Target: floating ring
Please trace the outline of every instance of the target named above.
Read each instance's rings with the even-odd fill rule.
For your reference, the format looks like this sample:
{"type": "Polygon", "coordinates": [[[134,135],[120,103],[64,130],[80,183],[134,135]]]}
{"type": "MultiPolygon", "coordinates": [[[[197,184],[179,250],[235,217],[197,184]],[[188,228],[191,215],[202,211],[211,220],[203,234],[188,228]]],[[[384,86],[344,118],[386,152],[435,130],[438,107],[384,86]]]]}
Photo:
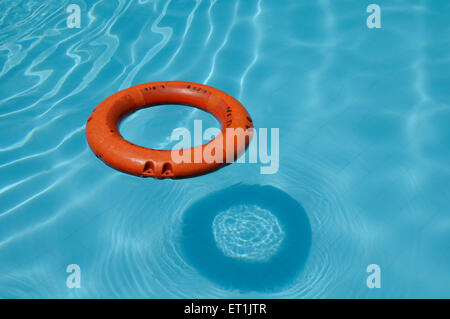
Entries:
{"type": "Polygon", "coordinates": [[[248,146],[253,133],[253,125],[252,120],[245,108],[235,99],[222,91],[209,86],[190,82],[170,81],[166,82],[153,82],[137,85],[118,92],[104,100],[96,107],[87,121],[86,128],[86,136],[89,145],[95,155],[108,165],[120,171],[141,177],[168,178],[177,179],[197,176],[209,173],[231,163],[244,153],[248,146]],[[125,140],[119,132],[118,125],[125,117],[138,110],[149,107],[166,104],[187,105],[203,110],[213,115],[221,124],[222,128],[220,134],[206,144],[182,150],[159,150],[142,147],[125,140]],[[204,158],[203,154],[206,148],[213,149],[214,160],[204,158]],[[187,160],[181,162],[173,159],[173,152],[177,152],[187,160]]]}

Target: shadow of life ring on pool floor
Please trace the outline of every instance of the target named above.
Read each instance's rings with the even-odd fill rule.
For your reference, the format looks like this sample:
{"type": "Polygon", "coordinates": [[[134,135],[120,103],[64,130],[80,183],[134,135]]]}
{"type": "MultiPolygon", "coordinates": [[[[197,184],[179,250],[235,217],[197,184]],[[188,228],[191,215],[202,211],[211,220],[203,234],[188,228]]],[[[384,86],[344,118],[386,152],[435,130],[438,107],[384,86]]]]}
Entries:
{"type": "Polygon", "coordinates": [[[237,289],[243,291],[272,291],[280,289],[294,281],[301,272],[309,254],[311,243],[311,229],[308,217],[301,204],[283,191],[271,186],[249,185],[239,184],[204,196],[187,208],[182,217],[180,247],[183,258],[203,276],[226,289],[237,289]]]}

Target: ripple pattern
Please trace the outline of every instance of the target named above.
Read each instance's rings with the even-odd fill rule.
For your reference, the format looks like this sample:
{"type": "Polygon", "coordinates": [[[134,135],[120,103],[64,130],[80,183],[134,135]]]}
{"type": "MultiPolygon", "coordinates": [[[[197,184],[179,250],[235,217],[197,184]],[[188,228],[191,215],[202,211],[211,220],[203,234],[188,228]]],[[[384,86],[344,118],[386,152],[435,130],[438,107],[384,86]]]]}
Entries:
{"type": "MultiPolygon", "coordinates": [[[[225,0],[81,0],[81,29],[69,29],[66,24],[68,1],[0,0],[0,297],[25,298],[397,298],[450,298],[449,217],[450,176],[449,161],[450,75],[448,1],[403,0],[376,2],[382,7],[382,29],[367,30],[365,4],[353,1],[225,0]],[[260,175],[258,165],[235,164],[209,175],[183,181],[159,181],[139,179],[116,172],[96,159],[85,142],[85,121],[96,105],[108,96],[131,85],[158,80],[186,80],[215,86],[238,98],[249,111],[257,127],[280,128],[280,171],[274,175],[260,175]],[[264,201],[255,193],[255,201],[236,200],[240,183],[276,189],[301,205],[296,214],[264,201]],[[216,260],[191,258],[207,245],[212,255],[241,269],[236,276],[207,270],[216,260]],[[213,211],[204,208],[201,212],[191,209],[211,195],[231,192],[230,206],[213,211]],[[376,262],[383,270],[384,290],[367,290],[365,267],[376,262]],[[65,288],[67,264],[78,263],[83,273],[81,290],[65,288]],[[310,232],[296,234],[285,220],[295,221],[310,232]],[[266,274],[267,281],[245,280],[245,273],[266,274]],[[201,242],[185,230],[201,231],[209,241],[201,242]]],[[[186,127],[203,116],[200,111],[190,109],[178,117],[153,111],[132,115],[122,127],[124,136],[164,147],[169,143],[161,131],[165,119],[170,118],[172,127],[186,127]]]]}

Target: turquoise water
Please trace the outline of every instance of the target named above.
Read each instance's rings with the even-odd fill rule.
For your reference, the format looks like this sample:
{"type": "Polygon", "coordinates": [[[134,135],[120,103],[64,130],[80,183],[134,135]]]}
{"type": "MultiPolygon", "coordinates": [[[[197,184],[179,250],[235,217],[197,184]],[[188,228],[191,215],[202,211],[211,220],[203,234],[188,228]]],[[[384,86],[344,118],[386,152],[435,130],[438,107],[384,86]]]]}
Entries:
{"type": "MultiPolygon", "coordinates": [[[[382,29],[368,29],[366,23],[368,1],[297,1],[267,0],[214,1],[12,1],[0,1],[0,297],[11,298],[233,298],[365,298],[450,297],[450,19],[449,1],[375,1],[381,8],[382,29]],[[212,85],[239,99],[250,113],[257,128],[280,128],[280,165],[277,174],[261,175],[259,164],[234,164],[209,175],[179,181],[143,179],[120,173],[101,163],[89,149],[85,137],[85,122],[95,106],[108,96],[131,85],[158,80],[184,80],[212,85]],[[68,29],[66,7],[73,2],[81,7],[81,28],[68,29]],[[381,268],[381,288],[368,289],[366,267],[375,263],[381,268]],[[68,264],[81,266],[81,288],[67,288],[68,264]]],[[[190,108],[170,106],[140,111],[126,120],[120,130],[127,139],[144,146],[167,147],[170,134],[176,127],[191,126],[195,119],[203,119],[206,127],[218,124],[210,115],[190,108]]]]}

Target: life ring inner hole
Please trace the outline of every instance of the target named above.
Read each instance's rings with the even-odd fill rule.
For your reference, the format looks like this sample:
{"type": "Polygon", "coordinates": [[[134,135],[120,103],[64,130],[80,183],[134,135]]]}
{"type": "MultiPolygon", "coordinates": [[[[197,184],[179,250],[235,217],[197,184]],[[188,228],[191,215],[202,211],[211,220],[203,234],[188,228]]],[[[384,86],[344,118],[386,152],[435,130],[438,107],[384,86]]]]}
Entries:
{"type": "Polygon", "coordinates": [[[206,139],[203,135],[207,129],[214,128],[221,129],[220,123],[212,114],[191,106],[167,104],[169,105],[158,105],[141,109],[131,114],[122,120],[119,125],[119,131],[123,138],[134,144],[144,147],[161,150],[181,149],[176,145],[180,143],[181,137],[172,141],[171,138],[172,133],[181,133],[181,130],[187,130],[190,135],[190,141],[192,147],[207,143],[214,138],[214,136],[206,139]],[[194,138],[194,133],[201,133],[202,140],[199,140],[194,138]],[[194,132],[195,127],[198,131],[199,127],[201,132],[194,132]]]}

